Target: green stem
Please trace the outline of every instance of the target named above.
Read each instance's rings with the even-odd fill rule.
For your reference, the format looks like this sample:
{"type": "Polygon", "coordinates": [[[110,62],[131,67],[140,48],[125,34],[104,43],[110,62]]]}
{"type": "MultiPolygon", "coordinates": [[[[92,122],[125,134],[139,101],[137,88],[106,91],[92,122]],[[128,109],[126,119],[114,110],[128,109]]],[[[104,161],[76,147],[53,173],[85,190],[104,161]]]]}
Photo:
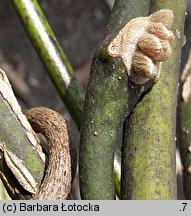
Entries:
{"type": "Polygon", "coordinates": [[[0,179],[0,200],[10,200],[10,198],[8,194],[2,181],[0,179]]]}
{"type": "MultiPolygon", "coordinates": [[[[22,160],[26,167],[29,171],[37,183],[40,185],[44,174],[44,163],[42,162],[29,141],[25,131],[22,126],[19,122],[17,118],[12,113],[11,108],[8,108],[5,102],[0,97],[0,140],[4,142],[7,148],[13,153],[21,160],[22,160]]],[[[0,171],[6,178],[11,186],[15,189],[13,192],[14,194],[14,198],[21,199],[27,199],[31,198],[30,194],[25,191],[18,183],[14,176],[10,171],[7,166],[4,160],[3,152],[0,150],[0,171]]],[[[8,188],[7,182],[4,182],[6,187],[8,188]]]]}
{"type": "Polygon", "coordinates": [[[125,133],[124,142],[122,148],[122,199],[172,199],[176,199],[176,174],[175,151],[175,136],[177,92],[178,86],[177,84],[180,59],[182,44],[182,40],[179,36],[183,37],[183,32],[185,12],[185,7],[184,0],[173,0],[173,4],[171,0],[156,0],[151,2],[151,12],[166,8],[172,9],[174,13],[174,20],[172,29],[175,34],[176,38],[172,43],[173,53],[169,60],[162,64],[161,75],[159,80],[137,105],[130,117],[125,124],[125,133]]]}
{"type": "Polygon", "coordinates": [[[44,15],[37,1],[35,0],[12,0],[12,3],[20,18],[30,38],[32,43],[43,62],[55,86],[74,120],[79,129],[81,118],[81,112],[83,108],[84,96],[84,92],[81,86],[77,80],[70,64],[61,48],[44,15]]]}
{"type": "MultiPolygon", "coordinates": [[[[106,38],[98,48],[96,52],[91,71],[85,101],[81,132],[80,156],[79,165],[81,195],[82,199],[114,199],[113,161],[114,157],[114,151],[119,140],[117,138],[121,128],[125,119],[131,111],[141,95],[140,88],[129,81],[123,64],[121,60],[117,58],[111,58],[107,55],[106,48],[107,44],[129,20],[136,16],[140,16],[147,15],[149,11],[150,1],[142,1],[136,0],[132,1],[126,0],[117,0],[114,6],[108,28],[106,38]]],[[[150,86],[144,86],[146,90],[150,86]]]]}

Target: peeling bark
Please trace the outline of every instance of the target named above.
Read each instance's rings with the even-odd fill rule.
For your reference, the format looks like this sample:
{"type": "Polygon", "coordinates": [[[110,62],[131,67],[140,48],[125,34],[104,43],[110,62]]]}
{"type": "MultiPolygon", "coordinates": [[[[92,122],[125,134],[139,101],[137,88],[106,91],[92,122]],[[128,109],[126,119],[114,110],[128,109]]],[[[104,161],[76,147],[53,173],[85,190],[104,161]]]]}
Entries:
{"type": "Polygon", "coordinates": [[[0,70],[0,150],[1,154],[0,165],[0,174],[8,189],[10,193],[14,192],[11,196],[20,197],[18,196],[28,198],[29,193],[36,193],[37,189],[40,184],[44,174],[44,167],[45,157],[40,147],[40,143],[37,136],[32,129],[26,118],[22,113],[21,109],[15,97],[11,87],[4,71],[0,70]],[[21,189],[18,183],[20,183],[25,190],[21,189]],[[14,173],[10,173],[9,169],[14,173]],[[14,178],[15,182],[12,182],[14,178]]]}

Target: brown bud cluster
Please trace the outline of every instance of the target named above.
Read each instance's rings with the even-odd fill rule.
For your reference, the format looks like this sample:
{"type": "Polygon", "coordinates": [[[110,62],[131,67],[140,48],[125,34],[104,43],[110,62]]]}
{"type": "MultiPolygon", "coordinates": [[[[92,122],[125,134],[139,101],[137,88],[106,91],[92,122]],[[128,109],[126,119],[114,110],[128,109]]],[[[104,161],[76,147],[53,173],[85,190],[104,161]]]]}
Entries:
{"type": "Polygon", "coordinates": [[[170,41],[174,38],[174,35],[169,29],[171,26],[174,18],[173,11],[168,9],[164,9],[154,13],[147,17],[138,17],[131,20],[119,31],[116,37],[112,40],[107,48],[109,55],[113,57],[120,57],[125,65],[129,77],[135,84],[145,84],[148,80],[153,79],[154,82],[156,82],[160,74],[160,62],[167,60],[170,56],[172,52],[170,45],[170,41]]]}

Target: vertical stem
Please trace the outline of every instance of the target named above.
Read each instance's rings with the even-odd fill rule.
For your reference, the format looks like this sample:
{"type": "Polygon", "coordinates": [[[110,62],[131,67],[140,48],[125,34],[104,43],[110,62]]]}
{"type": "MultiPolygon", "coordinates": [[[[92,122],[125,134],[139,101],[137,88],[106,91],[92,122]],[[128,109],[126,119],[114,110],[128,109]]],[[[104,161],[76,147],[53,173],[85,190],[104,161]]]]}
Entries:
{"type": "Polygon", "coordinates": [[[151,2],[151,11],[153,12],[161,9],[168,8],[173,10],[175,16],[172,28],[176,38],[172,43],[173,53],[169,60],[162,64],[160,80],[153,86],[151,91],[147,93],[137,105],[130,117],[126,122],[125,127],[125,133],[124,142],[122,148],[122,199],[176,199],[176,175],[175,152],[175,136],[177,92],[178,86],[177,84],[181,50],[182,46],[182,40],[185,12],[185,7],[184,0],[165,1],[157,0],[151,2]]]}

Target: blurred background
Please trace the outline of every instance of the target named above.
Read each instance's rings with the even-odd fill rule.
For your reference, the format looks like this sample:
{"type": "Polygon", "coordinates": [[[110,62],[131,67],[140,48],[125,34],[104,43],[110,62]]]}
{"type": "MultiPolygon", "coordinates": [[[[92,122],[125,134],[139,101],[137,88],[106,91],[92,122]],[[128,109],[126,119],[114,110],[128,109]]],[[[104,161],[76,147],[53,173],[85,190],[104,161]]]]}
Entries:
{"type": "MultiPolygon", "coordinates": [[[[94,1],[82,0],[40,0],[38,1],[56,36],[74,69],[79,79],[85,88],[92,59],[95,48],[104,36],[104,32],[109,18],[111,9],[110,0],[98,0],[94,1]]],[[[63,112],[63,104],[59,98],[50,81],[43,66],[33,48],[10,2],[6,0],[1,0],[0,7],[0,62],[1,66],[8,74],[17,94],[24,103],[29,106],[47,106],[63,112]],[[16,74],[15,81],[13,74],[16,74]]]]}

